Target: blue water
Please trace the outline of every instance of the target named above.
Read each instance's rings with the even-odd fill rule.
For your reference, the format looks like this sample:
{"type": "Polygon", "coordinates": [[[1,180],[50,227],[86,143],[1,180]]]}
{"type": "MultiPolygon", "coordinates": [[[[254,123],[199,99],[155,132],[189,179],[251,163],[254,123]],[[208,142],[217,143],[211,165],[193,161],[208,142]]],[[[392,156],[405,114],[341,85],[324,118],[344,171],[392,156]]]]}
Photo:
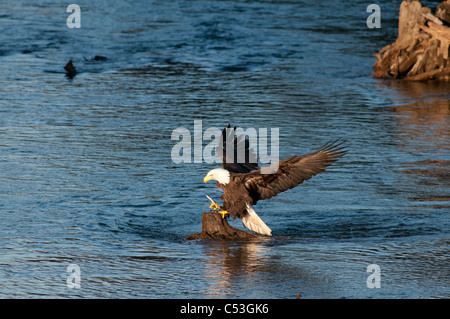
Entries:
{"type": "MultiPolygon", "coordinates": [[[[367,29],[366,1],[280,1],[94,1],[76,1],[81,8],[81,29],[68,29],[66,5],[53,0],[0,2],[0,298],[296,298],[300,292],[302,298],[450,298],[450,89],[447,83],[410,83],[372,79],[373,54],[396,38],[399,2],[381,5],[381,29],[367,29]],[[177,141],[171,140],[172,131],[181,126],[193,132],[195,120],[202,120],[203,129],[231,124],[244,128],[280,128],[280,158],[313,151],[329,140],[345,138],[350,152],[326,171],[294,189],[254,206],[257,212],[272,230],[275,237],[243,242],[187,241],[183,237],[201,230],[201,214],[210,207],[205,194],[218,198],[220,194],[213,183],[203,184],[204,174],[218,165],[203,163],[173,163],[170,152],[177,141]],[[67,265],[77,264],[81,271],[80,289],[67,287],[67,265]],[[381,288],[367,288],[369,264],[380,266],[381,288]],[[71,59],[79,72],[72,80],[65,76],[63,66],[71,59]]],[[[243,227],[238,220],[229,222],[238,229],[243,227]]]]}

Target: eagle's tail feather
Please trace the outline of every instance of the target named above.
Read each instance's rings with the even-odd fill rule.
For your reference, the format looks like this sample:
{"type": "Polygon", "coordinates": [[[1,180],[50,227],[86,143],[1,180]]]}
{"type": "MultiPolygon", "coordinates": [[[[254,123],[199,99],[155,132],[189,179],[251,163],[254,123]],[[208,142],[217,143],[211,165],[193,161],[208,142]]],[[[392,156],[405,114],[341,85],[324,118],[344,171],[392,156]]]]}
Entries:
{"type": "Polygon", "coordinates": [[[242,216],[242,221],[245,227],[254,232],[257,233],[264,235],[271,236],[271,230],[262,220],[256,213],[255,211],[250,204],[247,204],[247,213],[243,218],[242,216]]]}

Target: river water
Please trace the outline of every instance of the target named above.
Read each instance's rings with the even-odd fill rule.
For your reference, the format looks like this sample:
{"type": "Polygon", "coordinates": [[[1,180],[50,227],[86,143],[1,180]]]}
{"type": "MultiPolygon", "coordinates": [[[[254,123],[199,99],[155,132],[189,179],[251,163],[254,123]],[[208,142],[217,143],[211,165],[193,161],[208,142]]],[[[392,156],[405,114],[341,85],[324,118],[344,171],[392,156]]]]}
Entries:
{"type": "MultiPolygon", "coordinates": [[[[381,29],[369,29],[366,24],[368,2],[360,1],[132,1],[76,1],[81,9],[81,29],[71,29],[66,26],[67,4],[52,0],[24,1],[1,1],[0,7],[0,298],[295,298],[300,294],[301,298],[450,298],[450,85],[379,80],[371,77],[374,53],[396,38],[399,1],[381,5],[381,29]],[[194,120],[201,120],[203,131],[212,127],[222,128],[229,123],[244,128],[278,128],[280,158],[307,153],[338,137],[346,139],[349,153],[322,174],[289,191],[255,205],[256,211],[272,230],[275,237],[243,242],[187,241],[183,237],[201,230],[201,215],[210,206],[205,194],[218,198],[220,193],[212,182],[203,184],[203,176],[217,164],[173,162],[171,132],[180,127],[194,133],[194,120]],[[66,77],[63,67],[71,59],[79,73],[72,79],[66,77]],[[75,263],[80,271],[79,283],[66,267],[75,263]],[[372,281],[379,274],[380,288],[370,288],[372,281]],[[369,265],[378,265],[378,273],[367,272],[369,265]],[[80,288],[70,288],[66,282],[80,284],[80,288]]],[[[235,227],[242,228],[240,221],[229,221],[235,227]]]]}

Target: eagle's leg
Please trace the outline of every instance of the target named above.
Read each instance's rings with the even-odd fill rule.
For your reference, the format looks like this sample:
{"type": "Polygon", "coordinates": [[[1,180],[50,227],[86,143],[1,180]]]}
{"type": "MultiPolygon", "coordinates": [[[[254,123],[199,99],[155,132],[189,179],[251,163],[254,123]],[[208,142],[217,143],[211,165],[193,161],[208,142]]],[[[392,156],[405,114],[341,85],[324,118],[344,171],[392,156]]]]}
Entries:
{"type": "Polygon", "coordinates": [[[214,202],[214,203],[211,204],[210,207],[211,210],[216,211],[223,216],[221,217],[224,218],[225,218],[226,215],[229,214],[227,211],[223,210],[221,206],[214,202]]]}
{"type": "Polygon", "coordinates": [[[230,214],[226,211],[222,210],[217,213],[221,214],[223,219],[224,219],[227,214],[230,214]]]}
{"type": "Polygon", "coordinates": [[[206,195],[206,197],[210,200],[212,204],[210,205],[210,209],[215,211],[219,211],[217,212],[222,215],[222,218],[225,218],[226,215],[229,214],[227,211],[223,210],[221,206],[216,203],[210,196],[206,195]]]}
{"type": "Polygon", "coordinates": [[[210,210],[216,211],[218,210],[222,210],[222,207],[215,202],[210,196],[206,195],[207,198],[211,201],[210,210]]]}
{"type": "Polygon", "coordinates": [[[211,204],[209,208],[212,210],[220,210],[221,208],[218,204],[214,202],[214,203],[211,204]]]}

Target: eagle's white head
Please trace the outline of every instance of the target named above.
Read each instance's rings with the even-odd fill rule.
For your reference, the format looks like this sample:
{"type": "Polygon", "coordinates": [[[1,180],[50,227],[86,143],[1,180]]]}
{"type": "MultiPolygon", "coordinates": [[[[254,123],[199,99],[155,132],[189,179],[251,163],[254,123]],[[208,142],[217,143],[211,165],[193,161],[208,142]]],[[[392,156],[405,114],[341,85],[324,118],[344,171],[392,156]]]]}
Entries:
{"type": "Polygon", "coordinates": [[[204,183],[208,182],[210,180],[215,180],[221,184],[226,185],[230,182],[230,172],[226,170],[221,168],[210,170],[204,178],[204,183]]]}

